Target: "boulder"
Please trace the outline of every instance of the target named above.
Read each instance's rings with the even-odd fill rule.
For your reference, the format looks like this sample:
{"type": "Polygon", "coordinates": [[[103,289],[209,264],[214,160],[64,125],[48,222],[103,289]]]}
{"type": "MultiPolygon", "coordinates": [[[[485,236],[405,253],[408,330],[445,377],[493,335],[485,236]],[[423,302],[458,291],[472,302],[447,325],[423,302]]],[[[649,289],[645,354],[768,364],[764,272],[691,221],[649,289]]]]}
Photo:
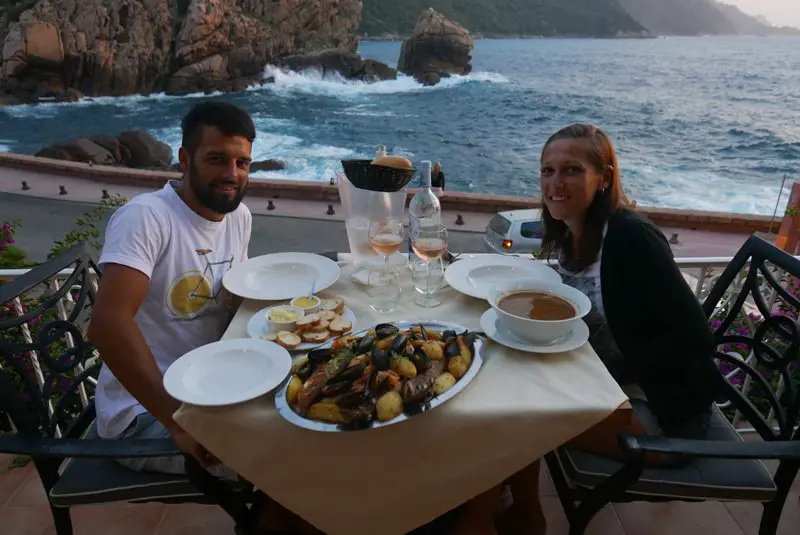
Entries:
{"type": "Polygon", "coordinates": [[[372,82],[383,80],[396,79],[397,71],[386,65],[374,60],[364,60],[357,54],[348,50],[336,49],[326,49],[304,54],[288,56],[278,61],[276,66],[294,71],[313,70],[320,72],[324,76],[335,72],[347,79],[351,79],[372,82]]]}
{"type": "Polygon", "coordinates": [[[82,137],[69,142],[61,144],[57,144],[41,150],[34,156],[103,165],[113,165],[115,162],[113,155],[106,149],[87,138],[82,137]]]}
{"type": "Polygon", "coordinates": [[[260,171],[279,170],[285,169],[285,163],[281,161],[269,159],[267,160],[251,162],[250,171],[252,173],[260,171]]]}
{"type": "Polygon", "coordinates": [[[156,168],[160,169],[169,166],[173,155],[171,147],[157,140],[149,134],[140,130],[132,130],[124,132],[118,136],[120,145],[124,146],[129,151],[130,156],[126,164],[129,167],[144,169],[156,168]]]}
{"type": "Polygon", "coordinates": [[[468,75],[471,71],[471,53],[475,44],[469,33],[464,27],[432,9],[428,9],[421,14],[412,35],[403,42],[398,63],[398,70],[403,73],[412,76],[419,82],[426,85],[435,85],[441,78],[453,75],[468,75]]]}

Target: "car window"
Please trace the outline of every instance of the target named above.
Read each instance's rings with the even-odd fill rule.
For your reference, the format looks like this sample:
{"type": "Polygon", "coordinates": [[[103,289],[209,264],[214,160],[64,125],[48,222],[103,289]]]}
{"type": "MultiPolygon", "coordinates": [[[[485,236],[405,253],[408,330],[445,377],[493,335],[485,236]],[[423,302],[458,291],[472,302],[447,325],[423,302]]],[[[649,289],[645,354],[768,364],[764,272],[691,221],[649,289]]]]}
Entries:
{"type": "Polygon", "coordinates": [[[497,213],[491,220],[489,224],[489,228],[494,232],[502,236],[506,235],[511,225],[511,222],[503,216],[497,213]]]}
{"type": "Polygon", "coordinates": [[[538,221],[532,221],[528,222],[525,222],[522,224],[520,233],[523,238],[530,239],[541,239],[544,233],[542,223],[538,221]]]}

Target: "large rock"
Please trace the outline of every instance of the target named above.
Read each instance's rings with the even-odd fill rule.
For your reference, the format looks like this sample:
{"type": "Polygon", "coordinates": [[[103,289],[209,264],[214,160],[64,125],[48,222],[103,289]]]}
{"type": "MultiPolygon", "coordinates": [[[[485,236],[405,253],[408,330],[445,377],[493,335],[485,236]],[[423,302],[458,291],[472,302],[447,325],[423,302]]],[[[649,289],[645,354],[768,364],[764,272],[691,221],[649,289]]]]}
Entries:
{"type": "Polygon", "coordinates": [[[278,66],[295,71],[301,71],[310,69],[320,71],[325,75],[332,73],[337,73],[347,79],[355,79],[370,82],[397,78],[397,71],[382,63],[372,60],[364,60],[357,54],[348,50],[336,49],[326,49],[305,54],[294,55],[283,58],[278,62],[278,66]]]}
{"type": "Polygon", "coordinates": [[[48,158],[104,165],[112,165],[115,163],[114,158],[111,153],[104,148],[85,137],[81,137],[70,142],[52,145],[39,151],[35,156],[48,158]]]}
{"type": "Polygon", "coordinates": [[[355,51],[358,43],[355,31],[361,20],[362,0],[23,0],[0,8],[0,42],[3,59],[0,71],[0,101],[9,102],[8,94],[23,102],[37,102],[43,92],[55,98],[71,89],[90,96],[147,93],[169,90],[176,94],[201,91],[242,89],[259,79],[266,64],[284,56],[318,49],[333,48],[355,51]]]}
{"type": "Polygon", "coordinates": [[[55,144],[44,148],[35,154],[35,156],[103,165],[117,165],[143,169],[169,169],[173,154],[170,146],[160,142],[147,133],[139,130],[125,131],[118,136],[101,135],[89,137],[81,137],[71,141],[55,144]]]}
{"type": "Polygon", "coordinates": [[[411,36],[403,42],[397,69],[403,73],[412,76],[421,83],[434,86],[441,78],[453,75],[465,75],[471,73],[471,53],[475,43],[467,30],[459,24],[448,19],[433,9],[428,9],[421,14],[411,36]]]}

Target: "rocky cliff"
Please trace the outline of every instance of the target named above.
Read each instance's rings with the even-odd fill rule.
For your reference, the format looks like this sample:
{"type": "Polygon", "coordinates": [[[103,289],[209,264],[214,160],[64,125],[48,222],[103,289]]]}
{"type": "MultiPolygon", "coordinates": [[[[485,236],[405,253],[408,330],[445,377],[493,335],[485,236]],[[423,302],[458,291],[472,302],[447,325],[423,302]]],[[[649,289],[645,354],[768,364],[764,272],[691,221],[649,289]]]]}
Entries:
{"type": "Polygon", "coordinates": [[[43,97],[72,98],[79,92],[88,95],[121,95],[162,91],[178,94],[201,91],[242,89],[260,77],[266,63],[287,55],[325,48],[339,48],[353,53],[357,46],[355,31],[360,23],[362,0],[16,0],[0,0],[0,42],[2,46],[2,63],[0,67],[0,95],[5,94],[5,99],[37,100],[43,97]]]}

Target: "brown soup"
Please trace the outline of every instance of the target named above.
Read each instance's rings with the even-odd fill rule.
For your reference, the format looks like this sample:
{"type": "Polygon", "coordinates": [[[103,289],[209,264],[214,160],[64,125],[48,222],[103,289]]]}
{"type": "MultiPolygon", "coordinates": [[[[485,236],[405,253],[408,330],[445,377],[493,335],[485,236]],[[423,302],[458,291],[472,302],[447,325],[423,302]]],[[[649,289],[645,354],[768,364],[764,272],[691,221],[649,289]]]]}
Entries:
{"type": "Polygon", "coordinates": [[[554,321],[574,318],[577,314],[576,308],[570,301],[548,292],[538,291],[522,291],[504,296],[498,303],[499,309],[511,315],[543,321],[554,321]]]}

